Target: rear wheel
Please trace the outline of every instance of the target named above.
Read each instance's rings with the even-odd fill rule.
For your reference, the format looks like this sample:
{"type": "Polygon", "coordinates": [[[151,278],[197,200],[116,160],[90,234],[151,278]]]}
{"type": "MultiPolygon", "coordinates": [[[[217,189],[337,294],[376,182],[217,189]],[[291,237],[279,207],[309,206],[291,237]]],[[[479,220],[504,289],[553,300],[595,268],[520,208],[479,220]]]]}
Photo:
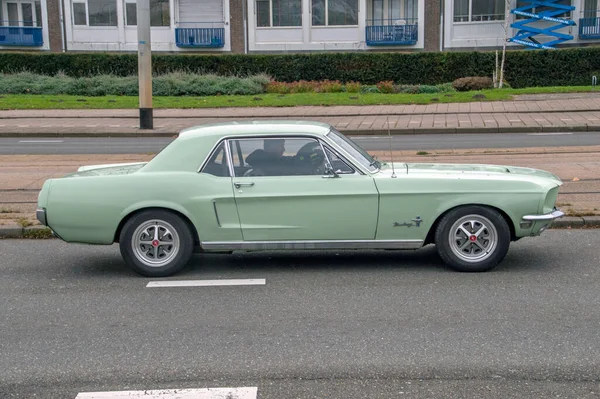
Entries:
{"type": "Polygon", "coordinates": [[[456,208],[444,216],[437,227],[435,235],[435,242],[439,255],[446,264],[456,270],[466,272],[480,272],[490,270],[500,263],[507,253],[510,243],[510,229],[505,219],[498,211],[486,207],[473,205],[456,208]]]}
{"type": "Polygon", "coordinates": [[[191,258],[193,251],[193,235],[187,223],[180,217],[172,212],[161,210],[148,210],[135,215],[128,220],[123,227],[119,240],[122,257],[131,268],[140,274],[151,277],[162,277],[174,274],[183,269],[191,258]]]}

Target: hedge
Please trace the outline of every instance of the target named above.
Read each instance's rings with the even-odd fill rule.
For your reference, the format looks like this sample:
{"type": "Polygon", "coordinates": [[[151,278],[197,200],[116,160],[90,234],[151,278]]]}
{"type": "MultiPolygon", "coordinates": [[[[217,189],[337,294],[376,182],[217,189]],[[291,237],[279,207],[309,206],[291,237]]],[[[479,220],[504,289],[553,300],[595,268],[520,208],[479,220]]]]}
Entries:
{"type": "MultiPolygon", "coordinates": [[[[121,95],[138,96],[138,80],[137,76],[119,77],[112,75],[99,75],[91,77],[73,77],[62,75],[49,76],[24,72],[13,74],[0,74],[0,94],[40,94],[53,95],[62,94],[88,96],[121,95]]],[[[183,96],[187,95],[204,96],[221,94],[226,95],[253,95],[263,93],[266,85],[270,83],[269,77],[265,75],[256,75],[245,78],[211,75],[197,75],[178,72],[158,76],[153,79],[153,95],[160,96],[183,96]]]]}
{"type": "MultiPolygon", "coordinates": [[[[398,84],[414,84],[437,85],[467,76],[491,76],[495,61],[495,52],[369,53],[364,52],[348,53],[286,54],[271,55],[257,54],[194,55],[153,54],[153,70],[157,75],[177,71],[188,71],[194,73],[209,73],[244,76],[265,73],[279,81],[290,82],[302,80],[313,81],[329,79],[344,82],[354,81],[370,85],[385,81],[393,81],[398,84]]],[[[600,47],[584,47],[586,48],[551,50],[509,50],[507,54],[505,77],[512,87],[589,85],[593,74],[600,75],[600,47]]],[[[13,73],[25,70],[35,73],[53,75],[62,72],[69,76],[80,77],[107,74],[126,76],[137,73],[137,54],[89,53],[7,53],[0,53],[0,72],[13,73]]]]}

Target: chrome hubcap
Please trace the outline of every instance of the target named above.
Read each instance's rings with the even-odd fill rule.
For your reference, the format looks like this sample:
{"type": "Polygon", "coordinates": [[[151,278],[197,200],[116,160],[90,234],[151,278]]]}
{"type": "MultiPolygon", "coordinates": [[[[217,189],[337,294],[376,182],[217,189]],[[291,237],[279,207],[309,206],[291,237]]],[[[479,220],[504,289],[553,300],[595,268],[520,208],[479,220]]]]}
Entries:
{"type": "Polygon", "coordinates": [[[454,254],[464,261],[473,263],[483,261],[492,255],[497,245],[497,239],[498,235],[495,226],[485,217],[478,215],[468,215],[461,218],[454,223],[450,229],[449,238],[450,246],[454,254]]]}
{"type": "Polygon", "coordinates": [[[140,225],[135,231],[132,237],[132,245],[136,258],[146,266],[155,267],[160,267],[165,265],[172,261],[179,251],[180,245],[179,236],[173,226],[162,220],[150,220],[140,225]]]}

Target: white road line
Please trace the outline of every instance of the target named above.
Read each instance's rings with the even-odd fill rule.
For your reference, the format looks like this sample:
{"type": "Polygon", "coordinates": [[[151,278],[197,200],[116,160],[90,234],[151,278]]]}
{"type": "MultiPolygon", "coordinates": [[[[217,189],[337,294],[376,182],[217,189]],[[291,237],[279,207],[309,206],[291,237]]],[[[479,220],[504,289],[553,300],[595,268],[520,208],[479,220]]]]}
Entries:
{"type": "Polygon", "coordinates": [[[266,285],[266,279],[225,279],[223,280],[194,280],[172,281],[167,281],[149,282],[146,287],[148,288],[163,287],[188,287],[211,286],[228,286],[251,285],[266,285]]]}
{"type": "Polygon", "coordinates": [[[85,392],[77,394],[76,399],[100,399],[109,398],[150,399],[257,399],[257,387],[239,387],[237,388],[215,388],[193,389],[161,389],[157,390],[125,391],[85,392]]]}
{"type": "Polygon", "coordinates": [[[574,133],[570,133],[564,132],[562,133],[527,133],[527,135],[538,135],[542,136],[547,135],[571,135],[574,133]]]}
{"type": "Polygon", "coordinates": [[[20,140],[19,143],[60,143],[65,142],[62,140],[20,140]]]}

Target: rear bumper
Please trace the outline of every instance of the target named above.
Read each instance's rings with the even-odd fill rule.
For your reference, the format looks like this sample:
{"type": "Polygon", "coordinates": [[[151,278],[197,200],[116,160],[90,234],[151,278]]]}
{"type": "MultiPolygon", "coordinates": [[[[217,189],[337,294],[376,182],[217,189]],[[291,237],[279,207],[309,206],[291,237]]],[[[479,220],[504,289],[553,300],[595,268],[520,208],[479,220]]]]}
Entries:
{"type": "Polygon", "coordinates": [[[46,209],[44,208],[37,208],[36,213],[36,217],[40,224],[44,226],[47,226],[47,224],[46,209]]]}

